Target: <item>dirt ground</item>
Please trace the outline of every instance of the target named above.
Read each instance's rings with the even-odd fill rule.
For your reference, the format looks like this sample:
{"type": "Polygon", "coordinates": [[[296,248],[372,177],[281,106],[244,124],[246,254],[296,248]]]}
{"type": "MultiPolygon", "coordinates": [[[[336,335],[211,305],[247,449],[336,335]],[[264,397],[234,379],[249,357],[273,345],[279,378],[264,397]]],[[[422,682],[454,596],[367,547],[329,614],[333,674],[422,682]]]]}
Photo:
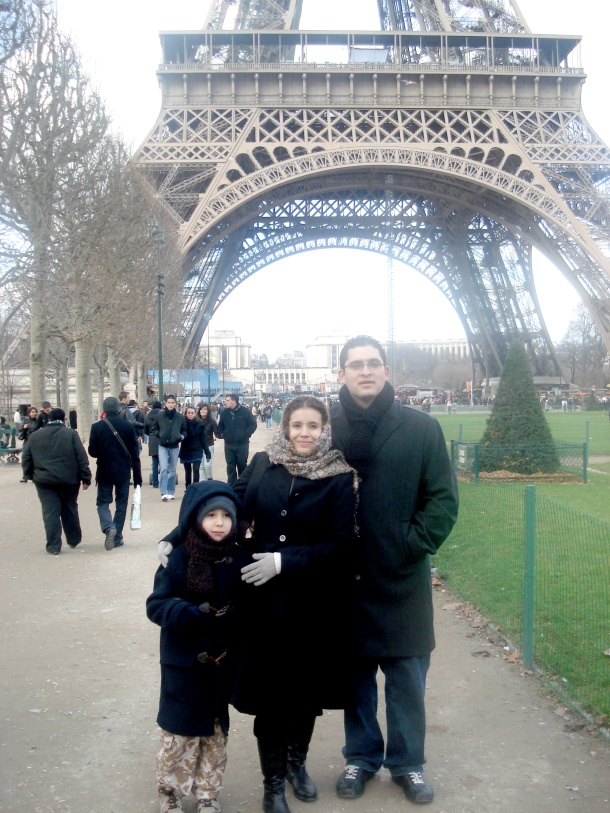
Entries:
{"type": "MultiPolygon", "coordinates": [[[[180,502],[162,503],[158,492],[147,485],[150,464],[144,452],[143,530],[125,533],[125,547],[106,553],[95,510],[95,488],[81,494],[79,505],[85,541],[75,551],[64,546],[59,557],[46,555],[40,508],[33,484],[20,484],[20,467],[0,464],[0,580],[2,611],[0,622],[0,766],[0,810],[15,813],[150,813],[158,811],[153,768],[159,738],[155,722],[158,693],[158,629],[146,619],[144,605],[156,571],[155,544],[175,524],[180,502]]],[[[549,813],[610,811],[610,746],[539,689],[536,680],[507,658],[501,643],[492,641],[475,618],[463,613],[454,597],[438,588],[435,593],[437,642],[428,681],[427,774],[437,793],[429,813],[549,813]]],[[[412,807],[384,770],[370,783],[364,796],[358,801],[343,801],[334,794],[334,783],[341,770],[342,714],[328,711],[318,722],[308,764],[321,794],[317,805],[305,805],[287,792],[292,812],[393,813],[412,807]]],[[[251,718],[233,713],[229,747],[229,762],[221,799],[224,813],[260,811],[262,791],[251,718]]],[[[273,434],[260,426],[251,445],[252,452],[263,448],[273,434]]],[[[215,475],[223,479],[222,442],[216,446],[215,475]]],[[[182,477],[176,493],[180,499],[184,489],[182,477]]],[[[194,803],[187,801],[184,810],[193,813],[194,803]]]]}

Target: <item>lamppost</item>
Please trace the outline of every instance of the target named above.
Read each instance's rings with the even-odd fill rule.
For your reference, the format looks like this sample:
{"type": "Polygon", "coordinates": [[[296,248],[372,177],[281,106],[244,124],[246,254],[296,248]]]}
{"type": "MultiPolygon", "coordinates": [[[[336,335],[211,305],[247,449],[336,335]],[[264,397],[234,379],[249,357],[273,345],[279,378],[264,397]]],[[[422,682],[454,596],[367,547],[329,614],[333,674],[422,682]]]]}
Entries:
{"type": "Polygon", "coordinates": [[[157,246],[157,288],[158,310],[158,366],[159,370],[158,375],[158,400],[163,404],[163,354],[162,317],[162,297],[164,293],[164,276],[160,271],[160,247],[165,243],[163,231],[159,227],[155,227],[152,233],[153,239],[157,246]]]}
{"type": "Polygon", "coordinates": [[[226,357],[225,359],[226,348],[223,344],[221,347],[221,356],[222,376],[222,380],[223,398],[225,394],[225,365],[226,357]]]}
{"type": "MultiPolygon", "coordinates": [[[[207,321],[206,331],[207,335],[207,377],[208,381],[207,388],[208,393],[207,397],[208,407],[210,407],[211,399],[211,385],[210,362],[210,330],[211,314],[208,312],[204,312],[204,317],[207,321]]],[[[210,410],[208,409],[208,414],[211,414],[210,410]]]]}

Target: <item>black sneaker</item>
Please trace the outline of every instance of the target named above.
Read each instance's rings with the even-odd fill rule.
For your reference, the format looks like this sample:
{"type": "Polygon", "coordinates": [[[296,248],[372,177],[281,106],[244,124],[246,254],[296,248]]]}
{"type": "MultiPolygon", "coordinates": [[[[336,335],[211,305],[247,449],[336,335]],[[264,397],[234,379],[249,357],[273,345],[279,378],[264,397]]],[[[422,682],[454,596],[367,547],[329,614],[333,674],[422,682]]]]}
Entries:
{"type": "Polygon", "coordinates": [[[108,551],[113,550],[115,546],[116,528],[111,526],[105,533],[105,550],[108,551]]]}
{"type": "Polygon", "coordinates": [[[336,788],[337,795],[342,798],[355,799],[360,797],[364,794],[366,782],[374,776],[374,772],[369,771],[361,767],[353,765],[347,765],[342,774],[337,781],[336,788]]]}
{"type": "Polygon", "coordinates": [[[433,789],[426,781],[421,771],[412,771],[407,774],[399,776],[392,776],[392,780],[402,788],[407,798],[414,803],[425,804],[432,802],[434,797],[433,789]]]}

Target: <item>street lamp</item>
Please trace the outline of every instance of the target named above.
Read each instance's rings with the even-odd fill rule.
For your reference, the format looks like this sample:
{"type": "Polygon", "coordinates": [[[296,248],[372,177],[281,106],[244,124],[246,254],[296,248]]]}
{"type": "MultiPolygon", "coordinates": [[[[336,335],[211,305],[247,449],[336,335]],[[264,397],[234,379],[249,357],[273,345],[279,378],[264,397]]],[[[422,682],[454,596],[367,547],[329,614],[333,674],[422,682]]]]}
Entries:
{"type": "Polygon", "coordinates": [[[225,394],[225,363],[226,359],[225,355],[226,351],[226,348],[223,344],[221,347],[221,354],[222,376],[222,380],[223,398],[225,394]]]}
{"type": "MultiPolygon", "coordinates": [[[[211,314],[208,312],[204,312],[204,317],[207,321],[206,331],[207,335],[207,370],[208,386],[207,384],[208,395],[207,399],[208,403],[208,407],[210,407],[211,399],[211,386],[210,363],[210,330],[211,314]]],[[[209,410],[208,409],[208,414],[211,414],[209,410]]]]}
{"type": "Polygon", "coordinates": [[[163,354],[162,317],[162,297],[164,293],[164,275],[160,273],[160,247],[165,244],[164,233],[159,227],[155,227],[152,233],[153,239],[157,246],[157,288],[158,310],[158,366],[159,370],[158,399],[163,404],[163,354]]]}

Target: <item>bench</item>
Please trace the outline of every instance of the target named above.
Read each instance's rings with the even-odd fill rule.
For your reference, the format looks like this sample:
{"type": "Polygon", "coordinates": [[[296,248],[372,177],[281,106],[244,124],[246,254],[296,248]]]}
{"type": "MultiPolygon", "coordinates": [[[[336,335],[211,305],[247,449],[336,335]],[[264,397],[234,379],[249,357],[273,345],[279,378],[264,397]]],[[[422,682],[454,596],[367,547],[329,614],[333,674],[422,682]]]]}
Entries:
{"type": "Polygon", "coordinates": [[[22,451],[22,447],[17,448],[15,447],[0,447],[0,461],[6,464],[13,463],[19,463],[19,455],[22,451]]]}

